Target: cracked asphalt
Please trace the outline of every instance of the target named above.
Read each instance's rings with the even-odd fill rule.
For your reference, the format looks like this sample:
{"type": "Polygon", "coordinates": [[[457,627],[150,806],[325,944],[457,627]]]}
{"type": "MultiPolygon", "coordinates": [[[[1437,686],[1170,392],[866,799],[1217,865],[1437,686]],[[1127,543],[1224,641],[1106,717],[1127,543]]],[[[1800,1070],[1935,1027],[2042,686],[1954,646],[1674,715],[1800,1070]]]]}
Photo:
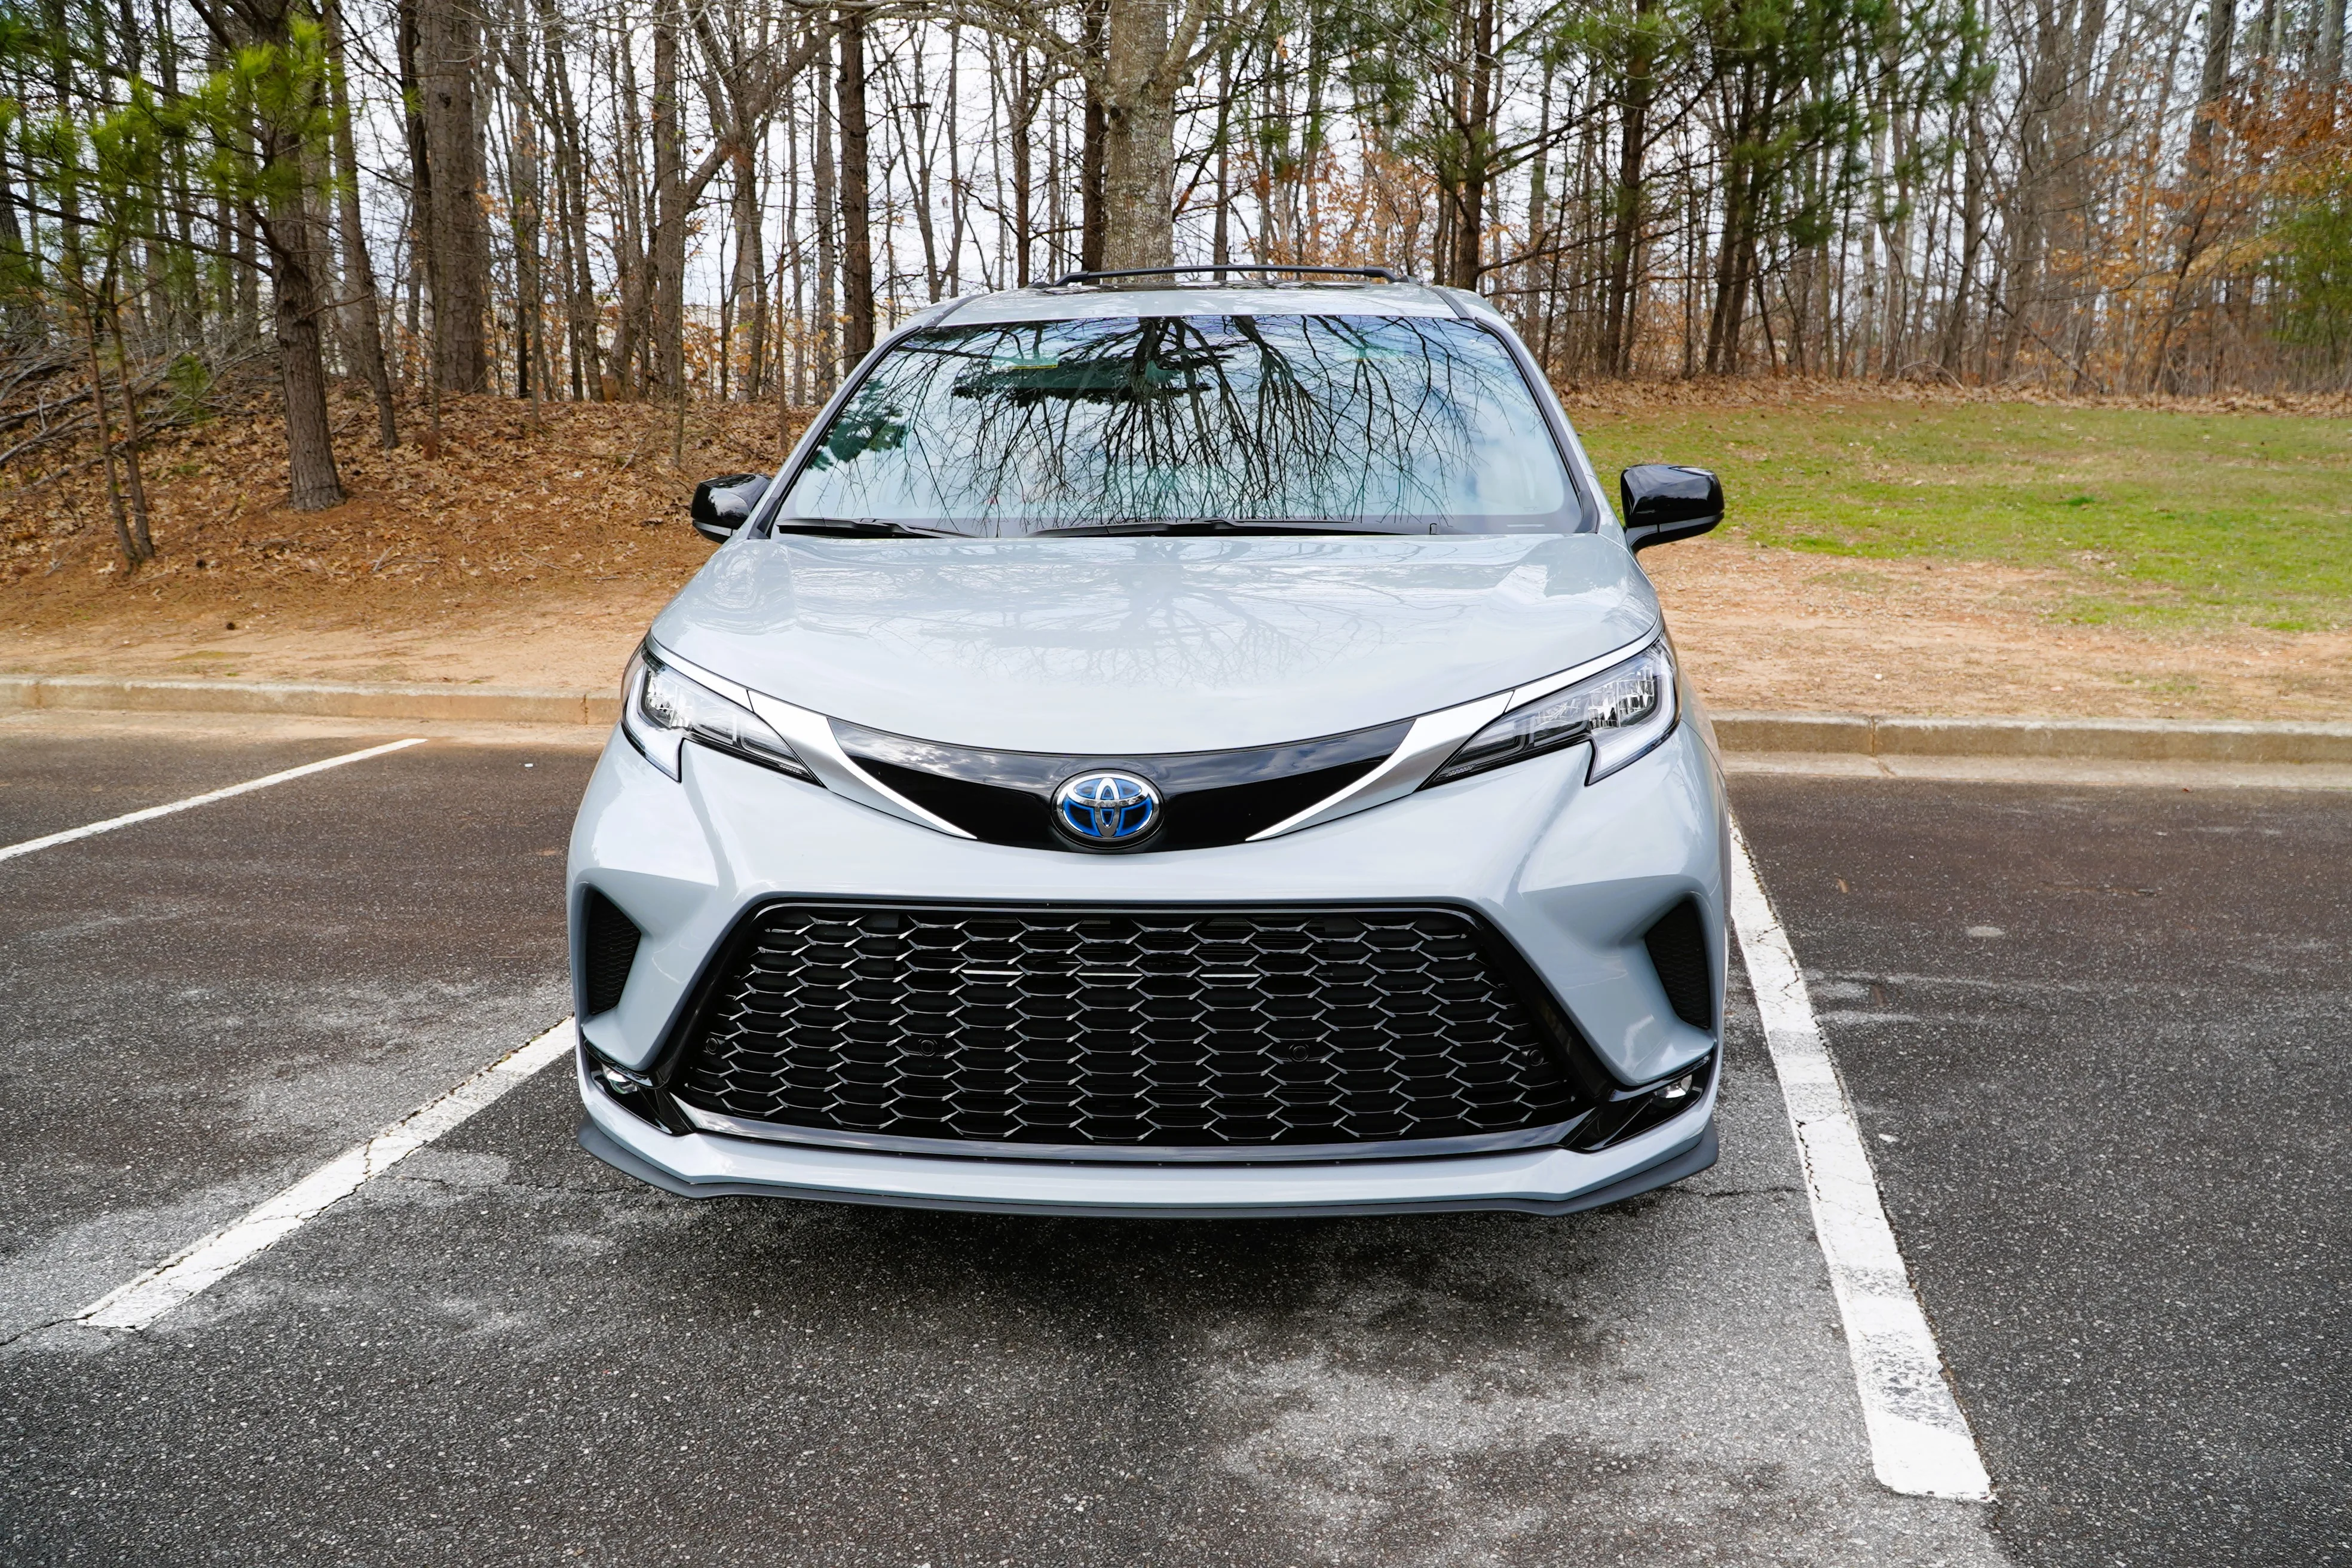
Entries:
{"type": "MultiPolygon", "coordinates": [[[[1035,1220],[665,1196],[582,1155],[568,1076],[546,1071],[143,1333],[79,1329],[72,1312],[564,1016],[560,849],[593,756],[576,746],[435,743],[0,865],[0,1559],[11,1563],[1305,1564],[2314,1563],[2352,1558],[2344,1538],[2344,1206],[2346,878],[2352,799],[1744,778],[1734,793],[1857,1101],[1895,1223],[2002,1498],[1992,1508],[1896,1497],[1877,1486],[1780,1096],[1735,968],[1718,1166],[1677,1188],[1568,1220],[1471,1215],[1244,1224],[1035,1220]]],[[[0,733],[0,843],[349,751],[381,737],[57,732],[15,724],[0,733]]]]}

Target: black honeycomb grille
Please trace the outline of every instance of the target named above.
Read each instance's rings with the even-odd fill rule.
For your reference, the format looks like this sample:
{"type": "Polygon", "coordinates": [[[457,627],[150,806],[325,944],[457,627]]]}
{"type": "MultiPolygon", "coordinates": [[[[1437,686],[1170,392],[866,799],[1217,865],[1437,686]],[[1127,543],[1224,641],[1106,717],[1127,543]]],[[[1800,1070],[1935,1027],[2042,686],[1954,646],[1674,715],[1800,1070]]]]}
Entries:
{"type": "Polygon", "coordinates": [[[671,1091],[689,1105],[732,1117],[843,1132],[1004,1143],[1202,1148],[1390,1142],[1516,1131],[1566,1121],[1581,1102],[1475,922],[1445,910],[1156,911],[779,906],[755,914],[721,969],[668,1079],[671,1091]]]}

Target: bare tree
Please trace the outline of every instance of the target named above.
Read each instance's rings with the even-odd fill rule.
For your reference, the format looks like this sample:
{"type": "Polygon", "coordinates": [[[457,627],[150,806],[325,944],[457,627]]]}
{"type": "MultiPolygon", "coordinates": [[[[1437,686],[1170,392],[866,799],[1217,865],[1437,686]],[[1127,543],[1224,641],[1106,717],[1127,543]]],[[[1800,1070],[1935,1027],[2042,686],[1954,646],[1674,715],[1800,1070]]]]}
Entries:
{"type": "Polygon", "coordinates": [[[415,179],[423,196],[425,272],[432,302],[434,378],[441,390],[472,393],[487,387],[488,362],[485,334],[489,287],[488,236],[482,211],[483,175],[474,79],[482,51],[478,21],[467,0],[403,0],[403,27],[422,131],[412,151],[418,155],[415,179]]]}
{"type": "Polygon", "coordinates": [[[1185,0],[1180,14],[1170,0],[1101,0],[1099,43],[1087,20],[1097,15],[1090,6],[1081,5],[1081,33],[1074,37],[1059,28],[1057,9],[1018,0],[951,0],[950,15],[1040,52],[1085,83],[1089,105],[1101,115],[1101,252],[1082,264],[1115,269],[1166,266],[1174,259],[1175,136],[1178,96],[1200,66],[1250,26],[1259,13],[1254,5],[1229,14],[1213,28],[1212,0],[1185,0]]]}
{"type": "Polygon", "coordinates": [[[338,316],[348,349],[370,388],[377,407],[379,444],[389,450],[399,444],[396,411],[383,343],[379,289],[361,212],[361,184],[348,90],[341,0],[325,0],[322,17],[329,65],[339,229],[349,295],[338,316]]]}

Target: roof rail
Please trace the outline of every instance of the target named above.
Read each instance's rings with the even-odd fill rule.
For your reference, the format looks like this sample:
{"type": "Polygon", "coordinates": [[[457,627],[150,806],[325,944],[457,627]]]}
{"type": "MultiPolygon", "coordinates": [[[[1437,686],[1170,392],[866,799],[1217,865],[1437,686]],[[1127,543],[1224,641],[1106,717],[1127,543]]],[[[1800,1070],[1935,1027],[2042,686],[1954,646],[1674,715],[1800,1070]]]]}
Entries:
{"type": "Polygon", "coordinates": [[[1418,281],[1387,267],[1290,266],[1269,264],[1208,264],[1071,272],[1056,279],[1054,288],[1125,278],[1203,273],[1304,274],[1368,279],[1396,284],[1418,281]]]}

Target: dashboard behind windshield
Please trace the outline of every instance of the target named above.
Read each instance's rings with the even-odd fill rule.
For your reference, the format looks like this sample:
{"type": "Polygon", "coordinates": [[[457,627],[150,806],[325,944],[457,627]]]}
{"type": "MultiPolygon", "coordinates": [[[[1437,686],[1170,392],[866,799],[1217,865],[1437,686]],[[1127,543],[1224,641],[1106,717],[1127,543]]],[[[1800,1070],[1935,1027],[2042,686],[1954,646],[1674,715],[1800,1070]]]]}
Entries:
{"type": "Polygon", "coordinates": [[[832,521],[987,537],[1214,525],[1415,533],[1576,531],[1583,519],[1576,492],[1545,417],[1507,348],[1472,321],[1451,318],[1186,315],[941,326],[911,332],[879,358],[827,427],[774,514],[773,527],[832,521]]]}

